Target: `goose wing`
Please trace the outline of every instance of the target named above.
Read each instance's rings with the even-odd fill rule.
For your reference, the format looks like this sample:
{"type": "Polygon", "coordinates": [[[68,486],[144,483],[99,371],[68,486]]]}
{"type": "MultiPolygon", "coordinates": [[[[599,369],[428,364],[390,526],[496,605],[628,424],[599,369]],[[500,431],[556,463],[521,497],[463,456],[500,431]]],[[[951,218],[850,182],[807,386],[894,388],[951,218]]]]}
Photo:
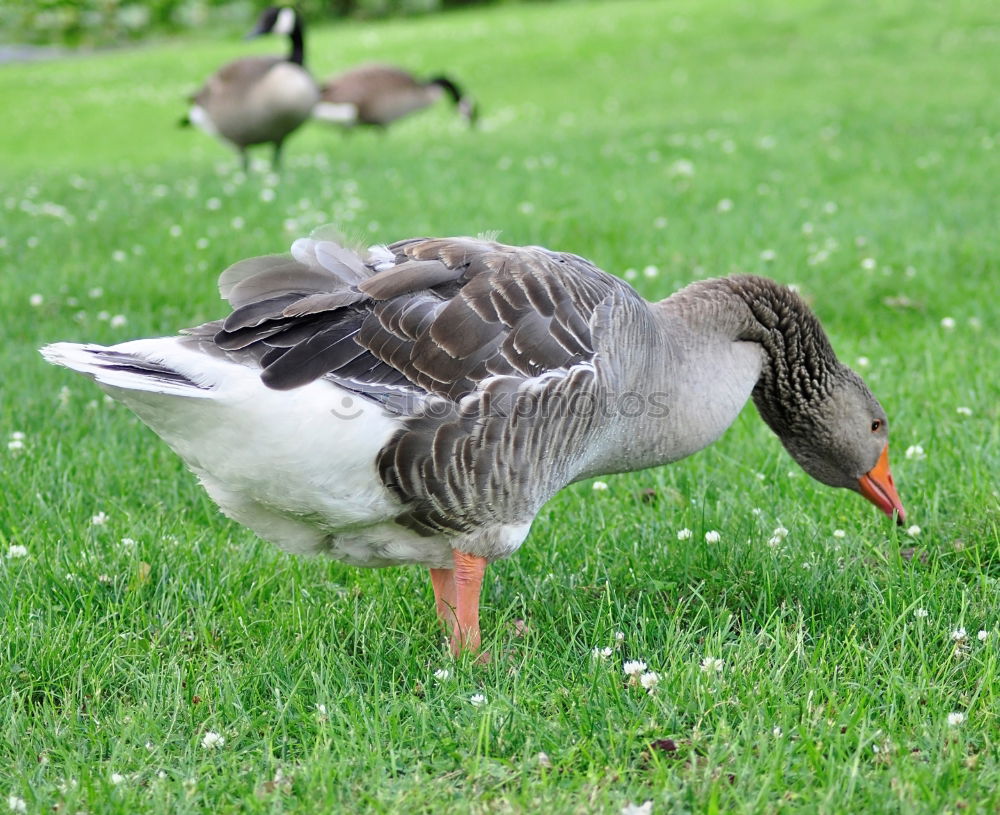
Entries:
{"type": "Polygon", "coordinates": [[[333,241],[313,238],[296,241],[291,255],[256,258],[234,265],[221,276],[219,289],[235,308],[226,320],[193,329],[194,339],[245,364],[259,364],[263,381],[271,388],[289,390],[323,377],[365,398],[376,400],[404,420],[403,430],[379,453],[379,475],[410,507],[400,521],[425,533],[469,531],[486,523],[508,524],[531,519],[540,505],[574,476],[574,462],[597,416],[567,409],[576,395],[613,389],[613,371],[602,370],[600,357],[617,322],[648,320],[647,303],[626,284],[576,255],[469,238],[411,239],[371,249],[365,258],[333,241]]]}

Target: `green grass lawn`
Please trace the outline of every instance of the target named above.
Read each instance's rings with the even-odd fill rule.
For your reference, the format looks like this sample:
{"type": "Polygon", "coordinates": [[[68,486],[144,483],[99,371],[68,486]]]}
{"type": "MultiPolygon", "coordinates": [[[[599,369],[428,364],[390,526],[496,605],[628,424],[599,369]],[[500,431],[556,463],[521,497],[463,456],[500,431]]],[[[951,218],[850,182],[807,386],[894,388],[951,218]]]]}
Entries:
{"type": "Polygon", "coordinates": [[[175,41],[42,64],[0,66],[0,309],[0,805],[35,813],[342,812],[613,813],[651,799],[654,812],[997,812],[1000,803],[1000,516],[998,512],[1000,229],[1000,101],[995,3],[623,1],[498,7],[417,20],[313,27],[306,56],[319,76],[369,58],[457,76],[482,102],[482,129],[472,133],[442,106],[383,133],[340,134],[312,125],[290,139],[280,180],[262,166],[244,177],[233,153],[199,133],[176,129],[186,95],[227,58],[284,49],[278,41],[175,41]],[[214,287],[218,272],[240,258],[279,250],[326,221],[368,241],[501,230],[501,239],[578,252],[658,299],[693,279],[744,271],[796,284],[819,313],[841,358],[860,370],[891,416],[893,473],[917,535],[910,537],[856,495],[821,487],[800,472],[750,407],[713,448],[674,466],[572,486],[547,505],[520,553],[488,569],[482,621],[492,664],[453,663],[435,625],[427,575],[419,569],[372,571],[286,556],[221,516],[174,455],[131,415],[82,378],[44,364],[35,349],[51,340],[115,341],[170,332],[226,313],[214,287]],[[641,660],[662,677],[653,694],[625,682],[623,661],[641,660]],[[225,738],[222,746],[202,746],[209,731],[225,738]]]}

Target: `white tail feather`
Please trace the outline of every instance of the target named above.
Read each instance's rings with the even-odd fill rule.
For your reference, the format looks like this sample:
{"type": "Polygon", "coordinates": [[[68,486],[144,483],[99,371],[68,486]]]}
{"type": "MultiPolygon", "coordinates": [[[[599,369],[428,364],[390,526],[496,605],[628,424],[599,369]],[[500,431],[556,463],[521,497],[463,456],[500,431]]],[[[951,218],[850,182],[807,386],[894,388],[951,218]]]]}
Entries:
{"type": "MultiPolygon", "coordinates": [[[[205,398],[214,396],[209,383],[202,383],[170,365],[161,354],[136,353],[142,349],[134,347],[155,342],[147,340],[110,347],[93,344],[82,344],[62,342],[48,345],[39,350],[47,361],[90,376],[103,385],[124,390],[139,391],[192,398],[205,398]],[[157,371],[153,369],[143,372],[142,367],[147,361],[165,369],[166,376],[157,376],[157,371]],[[175,380],[168,375],[171,371],[177,375],[175,380]]],[[[176,343],[172,338],[166,342],[176,343]]]]}
{"type": "Polygon", "coordinates": [[[319,102],[313,107],[312,116],[321,121],[339,125],[352,125],[357,123],[358,109],[354,104],[344,103],[319,102]]]}

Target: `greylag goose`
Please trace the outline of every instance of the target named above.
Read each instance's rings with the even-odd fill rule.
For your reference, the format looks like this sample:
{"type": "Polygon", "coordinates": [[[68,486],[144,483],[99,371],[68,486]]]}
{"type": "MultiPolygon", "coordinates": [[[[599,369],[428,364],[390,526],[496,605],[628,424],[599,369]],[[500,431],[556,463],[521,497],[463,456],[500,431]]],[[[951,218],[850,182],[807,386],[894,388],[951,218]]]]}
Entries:
{"type": "Polygon", "coordinates": [[[399,119],[428,107],[447,94],[458,111],[470,124],[474,124],[477,117],[477,106],[452,79],[440,75],[425,81],[400,68],[391,65],[371,64],[355,68],[328,79],[320,88],[321,101],[314,107],[313,116],[318,120],[346,127],[361,125],[384,127],[399,119]]]}
{"type": "Polygon", "coordinates": [[[245,259],[222,273],[218,287],[233,309],[226,318],[172,336],[111,345],[56,343],[41,349],[45,359],[88,375],[129,407],[186,462],[224,513],[291,553],[320,553],[366,568],[417,563],[429,568],[438,616],[450,627],[453,652],[480,648],[479,594],[486,565],[519,549],[540,507],[566,484],[588,477],[661,465],[691,455],[719,438],[751,396],[762,417],[805,471],[827,485],[855,490],[900,523],[905,515],[889,469],[886,413],[858,375],[838,361],[816,317],[795,293],[766,278],[738,276],[696,282],[662,301],[650,304],[626,283],[577,255],[470,238],[410,239],[358,253],[318,233],[293,243],[290,254],[245,259]]]}
{"type": "Polygon", "coordinates": [[[292,7],[271,7],[265,9],[248,38],[270,33],[289,36],[292,49],[287,57],[247,57],[228,63],[216,72],[192,98],[192,107],[182,124],[191,124],[231,144],[241,154],[244,170],[248,167],[247,146],[270,143],[274,145],[272,165],[276,168],[280,165],[281,152],[285,139],[308,119],[320,95],[315,82],[304,66],[304,32],[301,17],[292,7]]]}

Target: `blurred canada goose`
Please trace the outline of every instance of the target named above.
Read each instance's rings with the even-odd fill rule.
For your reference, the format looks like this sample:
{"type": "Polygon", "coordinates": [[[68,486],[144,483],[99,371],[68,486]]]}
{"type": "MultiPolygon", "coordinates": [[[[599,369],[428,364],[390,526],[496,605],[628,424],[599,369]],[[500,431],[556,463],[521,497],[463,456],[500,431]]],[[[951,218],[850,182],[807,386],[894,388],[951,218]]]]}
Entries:
{"type": "Polygon", "coordinates": [[[173,337],[138,340],[110,347],[60,343],[41,349],[47,360],[89,375],[132,409],[185,460],[224,512],[290,552],[319,553],[362,567],[420,564],[429,567],[438,615],[451,626],[453,651],[479,649],[479,591],[486,565],[519,549],[539,508],[561,488],[585,477],[657,466],[688,456],[717,440],[752,396],[762,417],[805,471],[825,484],[854,490],[901,523],[905,515],[889,469],[886,413],[858,375],[838,361],[816,317],[795,293],[766,278],[739,276],[697,282],[659,303],[649,303],[627,284],[576,255],[469,238],[409,239],[359,253],[318,235],[294,242],[290,253],[243,260],[221,274],[220,291],[234,309],[228,316],[173,337]]]}
{"type": "Polygon", "coordinates": [[[241,153],[244,169],[248,167],[247,146],[267,143],[274,144],[273,167],[278,168],[284,139],[306,120],[319,97],[315,81],[303,67],[304,55],[303,22],[295,10],[289,7],[269,7],[262,13],[256,26],[247,38],[269,33],[290,36],[291,48],[288,58],[268,57],[247,57],[228,63],[215,73],[192,99],[193,105],[184,123],[191,123],[208,133],[232,144],[241,153]]]}
{"type": "Polygon", "coordinates": [[[388,65],[374,64],[357,67],[329,79],[321,85],[321,100],[312,113],[319,120],[346,127],[364,125],[384,127],[401,118],[434,104],[447,93],[459,112],[471,125],[477,119],[477,109],[473,100],[465,94],[454,81],[442,75],[423,82],[403,69],[388,65]]]}

